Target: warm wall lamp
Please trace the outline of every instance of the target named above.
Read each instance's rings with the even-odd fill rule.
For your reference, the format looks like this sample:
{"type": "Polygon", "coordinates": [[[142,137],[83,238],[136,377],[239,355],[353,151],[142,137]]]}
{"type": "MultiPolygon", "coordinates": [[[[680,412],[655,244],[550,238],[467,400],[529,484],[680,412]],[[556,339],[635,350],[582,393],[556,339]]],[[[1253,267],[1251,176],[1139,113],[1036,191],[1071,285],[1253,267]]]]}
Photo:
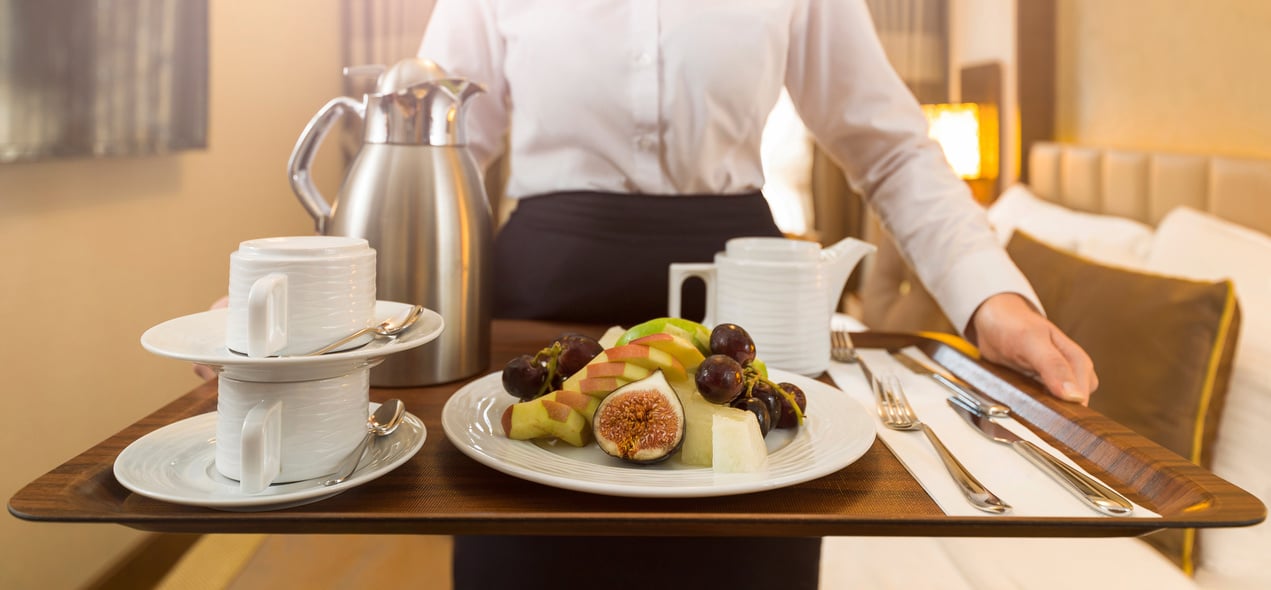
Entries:
{"type": "Polygon", "coordinates": [[[982,202],[988,202],[993,198],[999,167],[998,119],[996,106],[991,104],[956,103],[922,105],[929,123],[929,133],[941,146],[953,170],[970,185],[975,196],[982,202]]]}

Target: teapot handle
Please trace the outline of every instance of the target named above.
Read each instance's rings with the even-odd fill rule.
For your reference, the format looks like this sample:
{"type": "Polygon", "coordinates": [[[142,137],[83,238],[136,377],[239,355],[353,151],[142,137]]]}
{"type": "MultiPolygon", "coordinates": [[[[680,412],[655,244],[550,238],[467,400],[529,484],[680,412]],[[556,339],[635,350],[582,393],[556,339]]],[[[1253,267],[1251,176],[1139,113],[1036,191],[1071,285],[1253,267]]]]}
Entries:
{"type": "Polygon", "coordinates": [[[338,97],[330,101],[319,110],[307,125],[297,142],[290,157],[288,167],[291,186],[297,197],[310,215],[314,218],[317,232],[323,234],[332,211],[331,206],[318,190],[313,181],[310,171],[311,164],[320,144],[342,114],[352,114],[364,119],[365,115],[365,108],[363,104],[348,97],[338,97]]]}
{"type": "Polygon", "coordinates": [[[706,290],[705,297],[705,314],[701,323],[707,326],[714,326],[716,322],[717,307],[715,294],[717,274],[715,263],[670,263],[669,271],[668,317],[682,318],[682,284],[690,278],[699,278],[704,282],[706,290]]]}

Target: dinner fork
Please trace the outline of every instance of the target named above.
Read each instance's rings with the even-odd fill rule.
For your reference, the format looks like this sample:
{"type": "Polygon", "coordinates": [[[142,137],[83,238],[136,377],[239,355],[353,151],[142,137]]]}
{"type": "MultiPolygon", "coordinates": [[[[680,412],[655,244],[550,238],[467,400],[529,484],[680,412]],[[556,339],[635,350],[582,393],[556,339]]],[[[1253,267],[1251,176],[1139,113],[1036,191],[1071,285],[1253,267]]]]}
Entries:
{"type": "Polygon", "coordinates": [[[920,421],[908,401],[897,377],[893,375],[884,375],[873,379],[872,385],[877,401],[877,409],[880,419],[887,428],[899,431],[921,431],[935,449],[944,465],[967,500],[976,508],[982,511],[999,514],[1009,512],[1011,507],[990,491],[969,472],[949,451],[930,427],[920,421]]]}
{"type": "Polygon", "coordinates": [[[833,329],[831,332],[831,357],[833,361],[848,363],[856,363],[858,358],[849,333],[845,330],[833,329]]]}

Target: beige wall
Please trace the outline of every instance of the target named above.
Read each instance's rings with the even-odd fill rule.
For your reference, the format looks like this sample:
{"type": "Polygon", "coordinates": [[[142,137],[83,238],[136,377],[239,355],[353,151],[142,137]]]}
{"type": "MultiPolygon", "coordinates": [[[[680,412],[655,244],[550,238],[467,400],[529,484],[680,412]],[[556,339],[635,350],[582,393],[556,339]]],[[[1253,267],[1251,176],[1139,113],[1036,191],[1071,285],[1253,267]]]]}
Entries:
{"type": "MultiPolygon", "coordinates": [[[[0,165],[0,346],[4,372],[0,384],[0,466],[0,494],[7,500],[23,485],[198,384],[186,363],[144,353],[137,340],[145,329],[164,320],[202,310],[225,289],[229,252],[244,238],[312,232],[312,223],[290,192],[285,168],[293,143],[312,113],[340,91],[339,0],[272,0],[268,2],[210,2],[211,63],[210,148],[163,157],[87,160],[0,165]],[[61,424],[54,428],[36,422],[57,416],[61,424]]],[[[121,526],[29,523],[6,515],[0,518],[0,588],[76,588],[96,576],[143,537],[121,526]]],[[[319,184],[329,195],[338,188],[339,163],[334,147],[323,150],[317,163],[319,184]]]]}
{"type": "Polygon", "coordinates": [[[1058,32],[1058,76],[1057,139],[1108,146],[1214,152],[1240,155],[1271,157],[1271,45],[1266,36],[1271,29],[1271,3],[1266,0],[1222,0],[1215,2],[1181,0],[1059,0],[1058,32]]]}

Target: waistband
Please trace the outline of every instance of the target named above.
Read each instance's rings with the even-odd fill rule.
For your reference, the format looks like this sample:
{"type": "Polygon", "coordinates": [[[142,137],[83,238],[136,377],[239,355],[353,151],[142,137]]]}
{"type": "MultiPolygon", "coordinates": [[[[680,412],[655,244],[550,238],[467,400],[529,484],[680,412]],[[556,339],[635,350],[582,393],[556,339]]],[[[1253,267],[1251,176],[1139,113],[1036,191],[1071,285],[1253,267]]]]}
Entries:
{"type": "Polygon", "coordinates": [[[659,195],[584,191],[570,191],[525,197],[519,200],[512,216],[520,222],[557,228],[573,226],[581,230],[628,232],[637,227],[643,235],[657,235],[690,231],[705,234],[735,234],[739,231],[746,233],[756,227],[770,227],[772,223],[771,211],[761,192],[722,195],[714,194],[659,195]]]}

